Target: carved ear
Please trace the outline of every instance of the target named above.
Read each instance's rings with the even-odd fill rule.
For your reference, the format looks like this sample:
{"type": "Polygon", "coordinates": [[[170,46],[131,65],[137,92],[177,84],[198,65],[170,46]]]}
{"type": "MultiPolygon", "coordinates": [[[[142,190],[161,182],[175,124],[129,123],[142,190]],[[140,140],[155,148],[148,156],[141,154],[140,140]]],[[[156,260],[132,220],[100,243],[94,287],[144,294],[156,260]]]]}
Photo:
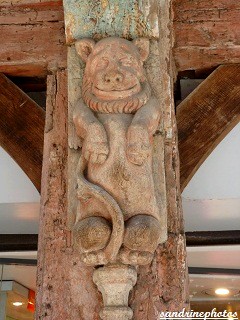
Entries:
{"type": "Polygon", "coordinates": [[[95,45],[95,44],[94,40],[86,38],[87,39],[82,39],[77,41],[75,44],[76,50],[77,52],[85,63],[88,57],[91,53],[95,45]]]}
{"type": "Polygon", "coordinates": [[[133,40],[133,44],[138,48],[140,55],[142,59],[142,61],[145,61],[147,58],[149,54],[149,40],[146,38],[138,38],[133,40]]]}

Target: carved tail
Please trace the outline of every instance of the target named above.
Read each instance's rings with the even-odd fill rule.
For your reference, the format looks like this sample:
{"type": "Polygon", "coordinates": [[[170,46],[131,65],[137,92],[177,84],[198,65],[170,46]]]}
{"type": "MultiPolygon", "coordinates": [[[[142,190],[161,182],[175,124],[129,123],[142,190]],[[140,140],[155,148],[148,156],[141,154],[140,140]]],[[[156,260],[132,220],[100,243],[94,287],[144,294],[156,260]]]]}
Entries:
{"type": "Polygon", "coordinates": [[[91,183],[85,179],[84,175],[84,171],[87,166],[87,162],[82,155],[80,157],[77,168],[78,176],[78,194],[80,197],[91,197],[101,201],[104,205],[112,220],[112,231],[110,239],[107,245],[104,250],[105,255],[109,262],[114,262],[121,246],[123,242],[124,227],[124,223],[123,214],[119,206],[110,194],[100,187],[91,183]]]}

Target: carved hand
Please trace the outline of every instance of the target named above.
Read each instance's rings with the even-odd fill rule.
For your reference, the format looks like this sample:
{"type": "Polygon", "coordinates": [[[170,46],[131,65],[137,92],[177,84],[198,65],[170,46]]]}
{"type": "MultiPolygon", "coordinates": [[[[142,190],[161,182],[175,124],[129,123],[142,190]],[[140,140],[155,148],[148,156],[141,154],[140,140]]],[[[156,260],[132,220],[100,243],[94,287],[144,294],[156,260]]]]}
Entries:
{"type": "Polygon", "coordinates": [[[94,123],[90,125],[89,126],[83,145],[83,154],[86,160],[92,162],[92,163],[101,164],[105,162],[109,153],[109,149],[108,145],[107,136],[105,130],[101,124],[94,123]]]}
{"type": "Polygon", "coordinates": [[[137,165],[142,165],[146,160],[149,156],[151,151],[151,147],[150,143],[149,136],[147,129],[140,125],[136,124],[132,125],[130,125],[130,126],[127,133],[127,156],[130,162],[137,165]]]}

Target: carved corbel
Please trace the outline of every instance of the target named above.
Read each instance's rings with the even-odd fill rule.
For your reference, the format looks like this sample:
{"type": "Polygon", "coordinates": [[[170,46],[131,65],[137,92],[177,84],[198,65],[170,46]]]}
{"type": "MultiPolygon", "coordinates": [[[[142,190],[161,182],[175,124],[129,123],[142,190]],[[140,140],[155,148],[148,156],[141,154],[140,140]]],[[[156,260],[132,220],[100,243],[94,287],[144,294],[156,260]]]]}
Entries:
{"type": "Polygon", "coordinates": [[[70,147],[76,149],[75,154],[76,161],[74,170],[75,182],[71,183],[77,187],[76,191],[70,186],[70,197],[72,220],[72,226],[75,250],[77,250],[86,264],[97,268],[94,273],[94,281],[103,295],[104,308],[100,315],[102,319],[132,319],[132,313],[128,306],[128,294],[136,282],[136,271],[135,266],[149,264],[158,245],[166,240],[166,221],[163,216],[161,200],[158,193],[157,179],[159,179],[158,161],[155,156],[156,148],[154,137],[160,125],[162,110],[160,102],[153,93],[144,69],[144,63],[147,59],[149,54],[149,39],[141,38],[130,41],[121,38],[111,37],[103,39],[96,43],[91,39],[82,39],[75,42],[75,49],[78,56],[85,64],[82,87],[78,97],[70,107],[70,120],[72,124],[69,139],[70,147]]]}

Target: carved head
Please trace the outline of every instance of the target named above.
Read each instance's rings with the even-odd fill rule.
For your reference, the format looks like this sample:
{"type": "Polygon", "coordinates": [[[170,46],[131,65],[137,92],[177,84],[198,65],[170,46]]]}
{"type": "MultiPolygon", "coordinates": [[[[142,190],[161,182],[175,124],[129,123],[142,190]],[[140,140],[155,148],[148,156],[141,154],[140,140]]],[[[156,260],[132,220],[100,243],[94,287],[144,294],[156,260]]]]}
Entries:
{"type": "Polygon", "coordinates": [[[149,52],[149,40],[142,38],[130,41],[120,38],[111,37],[103,39],[96,43],[91,39],[83,39],[76,42],[76,49],[82,60],[86,62],[86,67],[84,76],[83,91],[83,98],[86,104],[94,110],[104,112],[123,112],[130,113],[135,111],[147,101],[146,93],[150,94],[149,87],[146,88],[146,78],[144,73],[143,62],[147,59],[149,52]],[[113,107],[117,105],[119,107],[113,107]]]}

